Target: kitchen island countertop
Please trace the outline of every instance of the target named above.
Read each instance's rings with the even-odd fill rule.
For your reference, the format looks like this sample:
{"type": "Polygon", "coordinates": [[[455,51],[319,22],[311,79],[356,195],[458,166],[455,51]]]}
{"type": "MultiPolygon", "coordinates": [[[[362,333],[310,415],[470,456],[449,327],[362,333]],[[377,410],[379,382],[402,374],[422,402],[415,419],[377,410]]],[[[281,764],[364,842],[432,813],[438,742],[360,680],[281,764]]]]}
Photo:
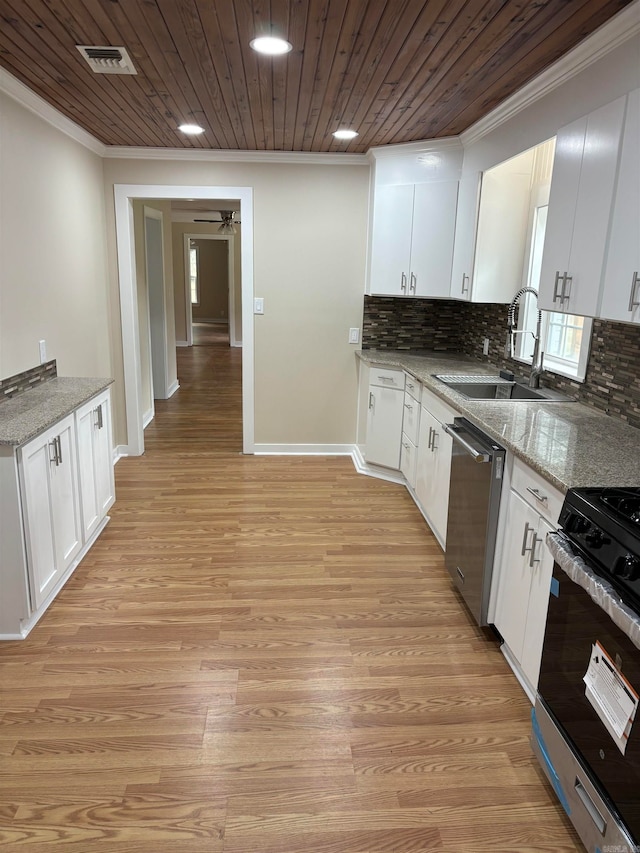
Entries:
{"type": "Polygon", "coordinates": [[[433,374],[467,373],[474,374],[497,374],[498,368],[462,355],[446,353],[385,350],[363,350],[356,354],[366,364],[403,369],[525,462],[563,492],[573,487],[598,486],[640,486],[640,430],[579,402],[475,401],[466,399],[435,378],[433,374]]]}

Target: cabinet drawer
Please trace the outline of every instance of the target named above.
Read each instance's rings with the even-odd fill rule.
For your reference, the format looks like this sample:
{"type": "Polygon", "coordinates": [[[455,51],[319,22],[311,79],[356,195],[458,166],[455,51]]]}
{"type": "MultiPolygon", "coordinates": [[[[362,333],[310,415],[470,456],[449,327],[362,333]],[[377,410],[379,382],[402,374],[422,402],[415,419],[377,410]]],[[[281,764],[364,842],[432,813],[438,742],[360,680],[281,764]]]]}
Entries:
{"type": "Polygon", "coordinates": [[[426,388],[423,388],[422,397],[422,406],[430,412],[436,420],[443,424],[451,423],[454,417],[458,416],[459,412],[452,408],[437,396],[426,388]]]}
{"type": "Polygon", "coordinates": [[[370,374],[369,381],[370,385],[384,387],[404,389],[404,374],[402,371],[373,366],[370,369],[370,374]]]}
{"type": "Polygon", "coordinates": [[[405,373],[405,392],[412,396],[419,404],[421,400],[422,384],[413,377],[405,373]]]}
{"type": "Polygon", "coordinates": [[[403,432],[411,441],[415,445],[417,446],[420,412],[420,405],[409,393],[405,391],[403,409],[403,432]]]}
{"type": "Polygon", "coordinates": [[[416,445],[410,439],[407,435],[403,433],[402,438],[400,460],[400,469],[402,473],[413,490],[416,484],[416,473],[417,451],[416,445]]]}
{"type": "Polygon", "coordinates": [[[564,499],[564,495],[539,474],[517,458],[514,458],[511,487],[531,506],[535,509],[554,526],[557,522],[564,499]]]}

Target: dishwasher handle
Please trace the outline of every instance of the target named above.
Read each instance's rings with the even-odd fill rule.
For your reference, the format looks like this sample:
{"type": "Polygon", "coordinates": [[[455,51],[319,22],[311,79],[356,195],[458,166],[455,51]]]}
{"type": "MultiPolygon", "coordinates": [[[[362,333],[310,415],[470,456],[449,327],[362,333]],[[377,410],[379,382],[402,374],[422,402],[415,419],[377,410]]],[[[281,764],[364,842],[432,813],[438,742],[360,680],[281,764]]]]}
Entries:
{"type": "Polygon", "coordinates": [[[463,439],[455,425],[448,424],[443,425],[445,432],[455,441],[461,445],[474,460],[479,463],[486,463],[491,461],[492,456],[488,453],[480,451],[468,442],[463,439]]]}

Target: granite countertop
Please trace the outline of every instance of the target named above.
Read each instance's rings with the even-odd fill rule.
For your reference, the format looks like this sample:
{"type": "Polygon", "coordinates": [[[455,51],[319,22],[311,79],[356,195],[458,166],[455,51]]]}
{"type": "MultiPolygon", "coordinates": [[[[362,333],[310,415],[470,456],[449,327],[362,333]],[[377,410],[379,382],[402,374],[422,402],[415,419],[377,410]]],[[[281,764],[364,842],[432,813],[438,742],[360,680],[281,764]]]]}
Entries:
{"type": "Polygon", "coordinates": [[[20,446],[43,431],[112,384],[113,379],[95,378],[56,377],[23,392],[10,399],[0,402],[0,445],[20,446]]]}
{"type": "Polygon", "coordinates": [[[640,486],[640,430],[577,402],[493,402],[468,400],[433,377],[433,374],[454,373],[497,374],[497,368],[464,356],[444,353],[425,353],[376,350],[365,350],[356,354],[367,364],[400,368],[406,371],[530,466],[563,492],[573,487],[598,486],[640,486]]]}

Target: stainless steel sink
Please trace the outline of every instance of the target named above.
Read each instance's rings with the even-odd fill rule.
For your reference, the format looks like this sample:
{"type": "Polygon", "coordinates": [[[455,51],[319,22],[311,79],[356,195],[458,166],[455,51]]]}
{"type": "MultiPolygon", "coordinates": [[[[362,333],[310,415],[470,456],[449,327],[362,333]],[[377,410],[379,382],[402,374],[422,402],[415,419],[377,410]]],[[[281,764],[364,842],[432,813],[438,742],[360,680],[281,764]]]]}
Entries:
{"type": "Polygon", "coordinates": [[[441,375],[433,374],[434,377],[465,398],[471,400],[496,401],[572,402],[572,398],[548,388],[530,388],[524,383],[506,380],[499,376],[483,375],[467,375],[461,374],[441,375]]]}

